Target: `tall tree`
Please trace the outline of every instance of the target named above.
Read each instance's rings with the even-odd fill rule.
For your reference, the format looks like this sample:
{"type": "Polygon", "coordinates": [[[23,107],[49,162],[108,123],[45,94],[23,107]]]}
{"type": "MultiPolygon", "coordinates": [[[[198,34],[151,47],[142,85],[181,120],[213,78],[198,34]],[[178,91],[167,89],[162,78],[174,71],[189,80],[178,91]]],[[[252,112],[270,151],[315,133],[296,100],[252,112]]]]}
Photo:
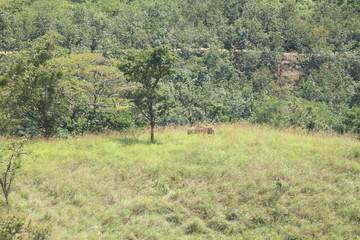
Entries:
{"type": "Polygon", "coordinates": [[[55,60],[69,71],[69,74],[74,80],[73,98],[76,106],[91,110],[94,114],[98,111],[106,111],[113,112],[117,110],[125,103],[121,94],[132,86],[124,80],[122,73],[117,67],[119,64],[119,60],[105,58],[98,54],[88,53],[83,54],[74,54],[61,58],[55,60]]]}
{"type": "Polygon", "coordinates": [[[160,90],[162,84],[166,79],[166,78],[174,73],[173,66],[177,59],[177,55],[171,52],[168,47],[163,46],[152,49],[139,51],[133,51],[127,54],[126,60],[120,66],[120,70],[122,70],[128,81],[137,83],[138,87],[133,91],[129,92],[128,97],[140,111],[145,118],[149,121],[151,129],[151,135],[150,139],[153,144],[155,141],[154,134],[154,130],[158,116],[165,112],[169,105],[169,100],[160,90]]]}
{"type": "Polygon", "coordinates": [[[64,75],[62,70],[53,59],[64,54],[67,51],[57,45],[62,38],[62,36],[54,32],[50,32],[35,41],[29,49],[20,51],[13,54],[9,57],[9,68],[3,77],[6,80],[7,84],[1,93],[1,108],[13,119],[18,120],[21,126],[20,131],[34,131],[30,134],[35,134],[42,133],[46,138],[56,133],[58,127],[68,111],[68,107],[66,93],[68,86],[64,80],[64,75]]]}

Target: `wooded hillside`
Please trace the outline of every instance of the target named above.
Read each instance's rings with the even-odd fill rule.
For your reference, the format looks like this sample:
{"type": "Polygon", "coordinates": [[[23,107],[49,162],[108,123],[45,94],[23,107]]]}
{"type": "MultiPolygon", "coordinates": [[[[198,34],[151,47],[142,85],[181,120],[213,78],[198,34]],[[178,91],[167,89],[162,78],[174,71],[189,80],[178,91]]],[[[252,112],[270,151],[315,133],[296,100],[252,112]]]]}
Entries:
{"type": "Polygon", "coordinates": [[[147,44],[154,47],[163,44],[168,45],[172,48],[192,48],[209,47],[215,44],[228,49],[249,49],[291,52],[317,52],[324,50],[339,52],[356,50],[359,46],[360,34],[360,25],[359,21],[360,3],[356,0],[227,0],[223,1],[215,0],[183,0],[161,1],[139,0],[4,0],[0,6],[0,27],[1,33],[0,48],[7,51],[23,49],[28,42],[34,40],[49,31],[56,31],[65,37],[64,46],[75,53],[91,50],[101,50],[113,56],[119,48],[144,48],[147,44]]]}
{"type": "Polygon", "coordinates": [[[21,135],[62,135],[102,131],[107,129],[118,130],[131,127],[147,125],[128,95],[136,87],[125,78],[119,68],[134,50],[154,49],[165,45],[179,57],[172,70],[173,74],[165,77],[156,91],[167,101],[155,107],[162,112],[157,119],[158,125],[177,124],[182,125],[186,124],[246,121],[319,130],[332,130],[340,132],[360,132],[360,2],[355,0],[195,0],[154,1],[142,0],[125,1],[111,0],[6,0],[0,6],[0,51],[6,52],[13,51],[17,54],[0,55],[1,96],[0,105],[1,133],[21,135]]]}

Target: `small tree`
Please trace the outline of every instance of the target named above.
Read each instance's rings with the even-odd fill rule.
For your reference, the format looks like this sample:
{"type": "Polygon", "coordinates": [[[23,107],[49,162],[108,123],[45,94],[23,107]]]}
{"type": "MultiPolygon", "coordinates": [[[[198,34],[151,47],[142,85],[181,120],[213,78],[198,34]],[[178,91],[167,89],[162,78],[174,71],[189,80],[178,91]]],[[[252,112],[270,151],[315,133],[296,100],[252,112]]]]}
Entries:
{"type": "Polygon", "coordinates": [[[149,121],[151,129],[151,135],[150,139],[153,144],[155,142],[154,135],[154,130],[158,116],[168,108],[168,98],[161,93],[160,88],[162,82],[166,79],[164,78],[173,74],[173,67],[178,56],[171,52],[168,47],[162,46],[153,49],[142,51],[133,51],[127,54],[127,58],[125,62],[120,65],[120,70],[122,70],[128,81],[137,83],[138,87],[129,93],[128,97],[140,111],[145,118],[149,121]]]}
{"type": "Polygon", "coordinates": [[[27,153],[24,153],[24,144],[26,143],[26,139],[22,139],[21,141],[15,141],[11,142],[4,147],[0,149],[0,183],[5,199],[7,205],[9,204],[8,199],[11,187],[14,179],[18,171],[21,167],[22,160],[22,156],[27,153]]]}

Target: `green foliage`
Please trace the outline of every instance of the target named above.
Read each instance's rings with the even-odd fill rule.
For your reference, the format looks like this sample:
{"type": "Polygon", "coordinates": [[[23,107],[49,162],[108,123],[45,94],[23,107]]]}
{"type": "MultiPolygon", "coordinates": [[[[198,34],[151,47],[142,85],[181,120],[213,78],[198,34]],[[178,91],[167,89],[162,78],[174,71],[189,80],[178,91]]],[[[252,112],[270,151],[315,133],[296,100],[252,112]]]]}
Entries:
{"type": "Polygon", "coordinates": [[[9,200],[8,200],[11,188],[17,174],[22,165],[23,155],[28,155],[24,151],[24,146],[26,142],[26,139],[22,139],[21,141],[16,141],[10,142],[7,146],[0,148],[0,183],[5,200],[7,205],[9,204],[9,200]]]}
{"type": "Polygon", "coordinates": [[[139,119],[137,115],[129,111],[121,111],[117,113],[101,112],[95,112],[90,111],[84,113],[76,112],[76,116],[68,121],[65,126],[68,131],[73,134],[83,134],[89,132],[98,133],[103,132],[108,130],[119,131],[125,130],[130,128],[141,127],[145,126],[144,122],[139,119]]]}
{"type": "Polygon", "coordinates": [[[255,112],[251,119],[251,122],[255,123],[259,123],[261,124],[266,123],[271,124],[277,126],[286,126],[287,124],[286,116],[283,115],[284,109],[285,108],[287,103],[285,100],[277,99],[271,99],[265,102],[255,109],[255,112]]]}
{"type": "Polygon", "coordinates": [[[25,219],[20,217],[12,216],[4,217],[6,216],[1,216],[0,219],[0,238],[4,240],[10,240],[17,239],[17,236],[19,236],[23,227],[25,223],[25,219]]]}
{"type": "Polygon", "coordinates": [[[68,85],[60,66],[55,63],[52,59],[64,54],[64,50],[57,45],[62,37],[56,33],[49,32],[48,34],[34,42],[30,48],[11,55],[8,63],[10,66],[9,70],[4,75],[8,82],[5,89],[2,93],[1,106],[5,114],[9,114],[12,119],[17,119],[20,123],[20,129],[13,129],[11,133],[19,135],[31,135],[40,133],[47,137],[54,135],[57,131],[57,128],[68,112],[68,101],[66,93],[68,89],[68,85]]]}
{"type": "Polygon", "coordinates": [[[349,105],[353,96],[355,92],[354,85],[355,85],[354,81],[350,76],[346,74],[343,69],[334,67],[335,68],[327,68],[325,67],[318,70],[310,70],[308,74],[303,77],[298,84],[297,89],[299,96],[311,101],[324,102],[335,109],[345,105],[349,105]]]}
{"type": "Polygon", "coordinates": [[[165,116],[161,117],[159,121],[161,125],[171,124],[178,124],[182,125],[187,124],[193,125],[197,123],[227,121],[236,121],[248,118],[252,111],[254,103],[254,95],[251,87],[249,87],[247,78],[235,68],[235,63],[228,53],[219,51],[214,45],[211,49],[205,52],[187,52],[183,51],[178,54],[183,57],[182,61],[177,63],[177,73],[167,85],[170,93],[176,103],[173,110],[169,111],[165,116]]]}
{"type": "Polygon", "coordinates": [[[284,113],[285,116],[288,116],[289,122],[289,126],[293,126],[311,130],[334,130],[340,132],[344,132],[344,126],[341,125],[341,121],[340,117],[332,113],[325,104],[321,103],[311,102],[301,99],[296,99],[288,104],[288,113],[284,113]]]}
{"type": "Polygon", "coordinates": [[[275,76],[273,76],[268,68],[263,67],[258,69],[254,72],[253,73],[251,77],[252,81],[252,87],[254,92],[258,94],[267,94],[274,88],[275,82],[273,78],[275,76]]]}
{"type": "Polygon", "coordinates": [[[94,112],[94,114],[98,112],[115,112],[127,107],[127,102],[123,97],[125,91],[131,89],[132,86],[126,82],[122,74],[117,67],[118,61],[114,59],[108,59],[96,54],[73,54],[62,58],[56,59],[56,61],[66,69],[68,75],[71,79],[72,87],[72,91],[71,95],[73,108],[73,115],[75,110],[79,108],[94,112]]]}
{"type": "Polygon", "coordinates": [[[0,216],[0,238],[3,240],[25,239],[28,240],[45,240],[50,238],[50,230],[48,226],[42,225],[35,225],[30,223],[26,223],[24,217],[14,216],[0,216]]]}
{"type": "Polygon", "coordinates": [[[255,112],[251,119],[252,123],[269,124],[277,126],[293,126],[304,129],[315,130],[334,130],[340,132],[344,132],[345,128],[340,117],[332,113],[325,104],[307,101],[303,99],[296,98],[291,101],[287,101],[279,99],[269,99],[255,109],[255,112]]]}
{"type": "Polygon", "coordinates": [[[14,28],[11,23],[13,21],[13,17],[10,13],[4,12],[0,12],[0,49],[5,51],[11,51],[16,45],[16,41],[14,32],[14,28]]]}
{"type": "Polygon", "coordinates": [[[95,1],[75,0],[54,0],[50,1],[38,0],[3,0],[0,4],[0,29],[3,29],[0,39],[0,48],[8,51],[22,48],[22,44],[42,36],[49,31],[57,31],[66,37],[66,46],[73,52],[83,52],[87,50],[105,50],[109,56],[117,52],[119,48],[143,48],[147,45],[154,47],[164,44],[169,45],[173,48],[208,47],[215,43],[228,49],[241,49],[306,52],[316,52],[320,50],[348,51],[357,49],[359,45],[359,5],[355,0],[339,1],[329,1],[325,0],[313,1],[298,1],[262,0],[240,1],[229,0],[223,1],[213,1],[199,0],[195,2],[186,0],[174,1],[151,1],[147,0],[133,1],[99,0],[95,1]]]}
{"type": "Polygon", "coordinates": [[[350,108],[345,114],[344,124],[347,128],[348,131],[353,132],[360,134],[360,108],[350,108]]]}
{"type": "MultiPolygon", "coordinates": [[[[0,134],[53,136],[58,134],[115,131],[146,125],[139,112],[149,121],[152,129],[157,125],[205,123],[249,120],[255,123],[312,130],[360,133],[360,5],[358,0],[181,0],[174,1],[123,0],[4,0],[0,2],[0,134]],[[118,68],[119,61],[110,58],[118,58],[128,82],[118,68]],[[182,58],[175,63],[176,55],[171,49],[182,58]],[[131,109],[129,101],[138,108],[131,109]]],[[[359,236],[359,207],[358,200],[359,142],[344,136],[332,137],[324,133],[298,134],[299,130],[283,131],[241,124],[233,126],[218,127],[215,135],[205,139],[201,136],[187,136],[184,128],[159,132],[158,144],[149,146],[140,130],[105,136],[89,136],[67,140],[35,141],[31,146],[40,152],[40,161],[28,167],[12,194],[12,210],[21,214],[31,211],[30,219],[56,225],[56,238],[67,239],[161,239],[165,238],[298,239],[352,239],[359,236]]],[[[0,221],[0,239],[44,239],[50,236],[47,226],[24,225],[26,219],[19,217],[2,217],[0,221]]],[[[1,160],[9,158],[8,149],[1,152],[1,160]]]]}
{"type": "MultiPolygon", "coordinates": [[[[311,102],[325,103],[332,114],[344,117],[348,109],[359,107],[360,97],[360,62],[359,58],[360,38],[360,20],[359,5],[353,0],[308,0],[304,1],[286,0],[261,0],[239,1],[234,0],[162,1],[139,0],[135,1],[99,0],[95,1],[81,0],[7,0],[0,3],[0,52],[18,51],[11,57],[0,53],[0,83],[2,87],[0,117],[3,123],[0,127],[2,134],[33,135],[56,135],[59,131],[66,132],[65,119],[74,122],[77,109],[106,115],[120,111],[130,106],[123,92],[136,85],[127,83],[117,67],[118,63],[114,58],[131,62],[135,55],[145,59],[150,47],[155,48],[165,45],[177,52],[181,59],[174,67],[179,74],[166,77],[158,90],[160,98],[156,107],[158,111],[158,124],[192,124],[207,122],[249,120],[254,112],[267,98],[278,98],[287,101],[294,97],[303,98],[311,102]],[[60,42],[55,34],[49,31],[59,32],[63,37],[60,42]],[[139,49],[138,53],[129,54],[129,49],[139,49]],[[66,50],[55,49],[54,45],[62,45],[66,50]]],[[[345,125],[343,120],[332,121],[331,128],[340,131],[353,128],[345,125]]],[[[285,122],[304,127],[303,123],[290,120],[289,116],[285,122]]],[[[144,79],[153,73],[148,72],[139,78],[144,79]]],[[[137,105],[147,105],[138,101],[137,105]]]]}
{"type": "Polygon", "coordinates": [[[120,65],[120,69],[122,70],[129,81],[138,84],[137,88],[128,93],[128,97],[134,104],[149,122],[151,127],[151,142],[154,142],[154,128],[158,117],[166,111],[171,103],[166,95],[162,94],[160,90],[162,82],[168,77],[173,74],[173,65],[177,59],[176,55],[170,52],[168,47],[162,46],[150,50],[139,52],[132,52],[127,55],[127,59],[120,65]]]}
{"type": "Polygon", "coordinates": [[[228,122],[230,121],[230,117],[228,115],[229,107],[223,105],[219,103],[213,102],[210,103],[212,104],[208,107],[208,111],[209,113],[208,118],[215,122],[228,122]]]}
{"type": "Polygon", "coordinates": [[[45,225],[40,225],[28,224],[24,235],[26,237],[24,237],[25,239],[38,240],[44,240],[51,239],[51,230],[49,226],[45,225]]]}

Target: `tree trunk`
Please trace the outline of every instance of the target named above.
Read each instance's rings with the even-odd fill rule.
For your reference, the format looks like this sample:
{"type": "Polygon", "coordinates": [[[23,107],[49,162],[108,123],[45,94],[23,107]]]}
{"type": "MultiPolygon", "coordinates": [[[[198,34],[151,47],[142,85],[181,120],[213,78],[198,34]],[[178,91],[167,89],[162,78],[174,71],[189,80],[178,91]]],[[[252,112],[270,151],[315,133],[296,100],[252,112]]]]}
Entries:
{"type": "Polygon", "coordinates": [[[149,125],[151,125],[151,139],[150,137],[151,143],[155,143],[154,134],[155,123],[153,122],[149,125]]]}
{"type": "Polygon", "coordinates": [[[8,201],[8,190],[7,192],[6,187],[5,183],[4,183],[0,180],[1,181],[1,185],[4,197],[5,197],[6,204],[7,206],[9,202],[8,201]]]}
{"type": "Polygon", "coordinates": [[[44,133],[44,137],[47,139],[51,138],[50,137],[53,133],[51,127],[51,125],[50,120],[46,119],[45,119],[43,123],[44,133]]]}
{"type": "Polygon", "coordinates": [[[7,191],[4,195],[5,196],[6,206],[8,206],[9,205],[8,196],[9,195],[7,191]]]}
{"type": "Polygon", "coordinates": [[[154,105],[150,104],[149,111],[149,117],[151,129],[151,134],[150,139],[151,143],[155,143],[154,133],[155,125],[155,112],[153,108],[153,106],[154,105]]]}

